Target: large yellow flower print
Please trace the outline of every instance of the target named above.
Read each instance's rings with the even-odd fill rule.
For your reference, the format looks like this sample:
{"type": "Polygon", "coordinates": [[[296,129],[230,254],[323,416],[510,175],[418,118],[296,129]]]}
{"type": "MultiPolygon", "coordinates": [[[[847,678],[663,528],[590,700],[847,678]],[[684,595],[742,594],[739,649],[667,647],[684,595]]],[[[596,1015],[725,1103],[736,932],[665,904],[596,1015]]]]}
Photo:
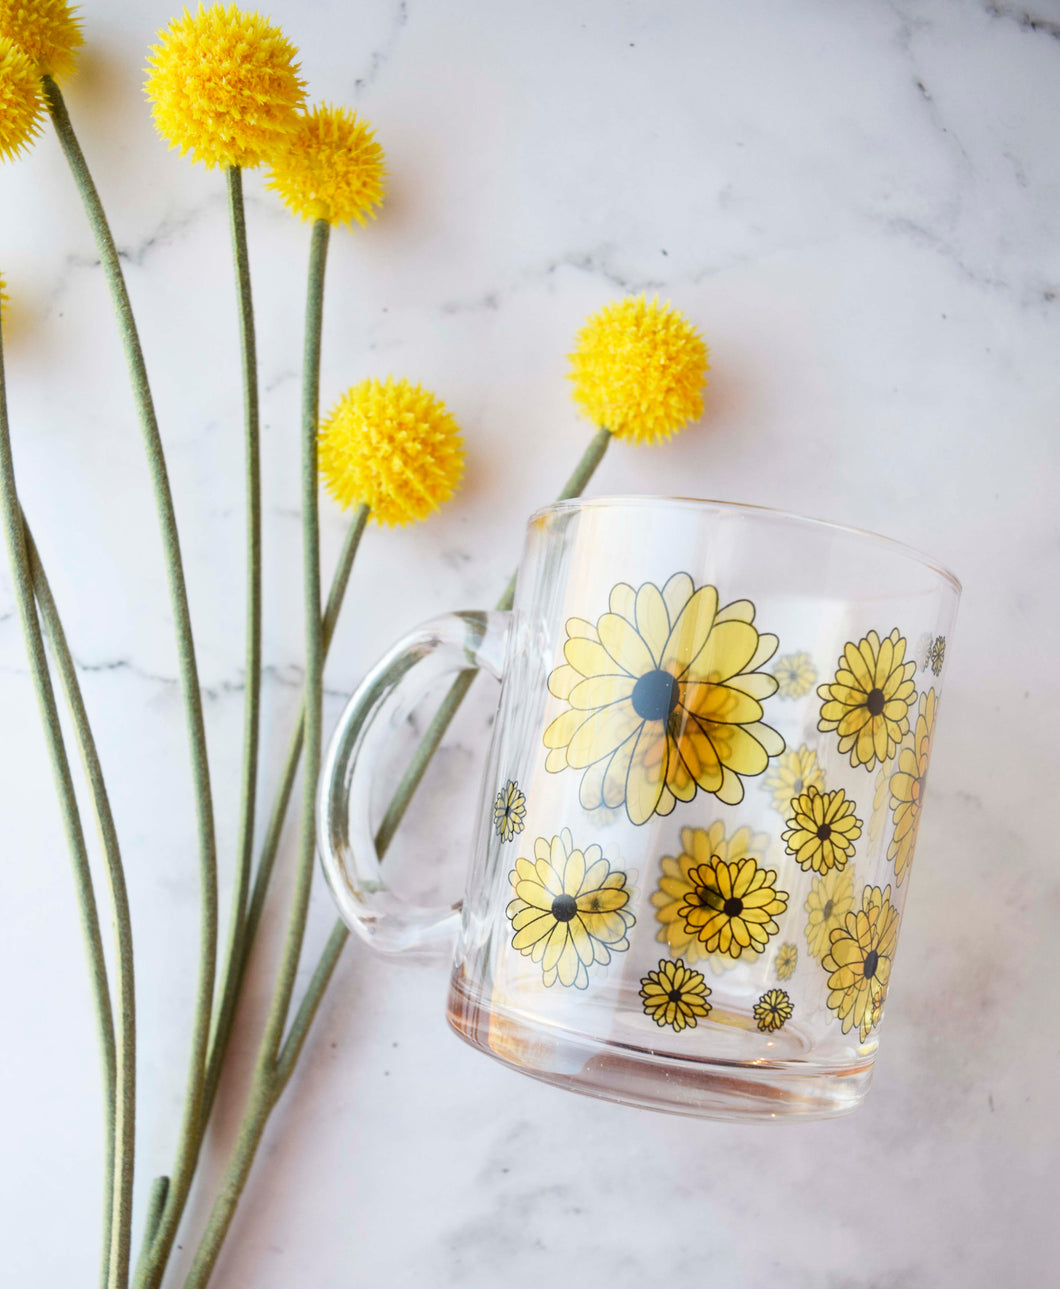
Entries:
{"type": "Polygon", "coordinates": [[[689,873],[693,887],[678,911],[689,933],[696,935],[708,954],[719,952],[738,959],[748,948],[756,955],[761,953],[771,936],[780,929],[774,918],[785,910],[789,897],[786,892],[776,889],[777,872],[760,867],[754,858],[748,857],[735,862],[727,862],[715,856],[689,873]]]}
{"type": "Polygon", "coordinates": [[[846,915],[854,910],[855,904],[853,874],[850,869],[832,869],[814,880],[804,905],[807,916],[804,932],[810,954],[819,963],[830,948],[832,931],[843,926],[846,915]]]}
{"type": "Polygon", "coordinates": [[[584,851],[574,848],[570,830],[564,829],[558,837],[536,839],[533,862],[520,856],[508,878],[516,896],[505,909],[514,931],[512,947],[541,965],[546,987],[558,981],[565,986],[587,988],[589,966],[609,963],[612,953],[629,949],[628,931],[636,919],[627,909],[630,895],[626,887],[626,873],[612,869],[597,845],[590,845],[584,851]]]}
{"type": "Polygon", "coordinates": [[[822,732],[836,731],[840,754],[849,754],[851,766],[863,765],[870,772],[876,763],[891,759],[909,728],[908,712],[915,702],[915,660],[905,661],[907,640],[895,629],[881,641],[877,633],[872,630],[856,644],[848,642],[839,660],[833,681],[818,687],[818,694],[823,700],[818,727],[822,732]]]}
{"type": "Polygon", "coordinates": [[[911,747],[903,747],[899,753],[896,771],[890,776],[890,802],[893,813],[895,829],[887,854],[888,859],[894,861],[896,884],[901,885],[909,870],[916,843],[932,743],[937,707],[936,693],[933,689],[921,695],[911,747]]]}
{"type": "Polygon", "coordinates": [[[754,604],[744,599],[721,607],[714,586],[696,587],[688,573],[677,573],[662,586],[617,584],[610,593],[609,610],[594,623],[578,618],[568,620],[563,663],[550,673],[548,689],[568,706],[545,730],[546,768],[553,773],[569,768],[583,771],[579,796],[584,809],[624,806],[631,823],[642,825],[654,814],[669,815],[677,801],[690,802],[701,788],[729,805],[740,802],[745,792],[741,776],[758,776],[785,747],[781,736],[762,721],[762,702],[776,691],[777,680],[759,669],[776,653],[777,637],[756,630],[754,604]]]}
{"type": "Polygon", "coordinates": [[[854,816],[856,801],[847,798],[843,788],[822,794],[815,786],[790,801],[791,816],[783,836],[788,851],[804,870],[824,871],[836,867],[844,867],[853,854],[855,840],[861,836],[863,822],[854,816]]]}
{"type": "Polygon", "coordinates": [[[899,929],[899,914],[891,902],[891,889],[867,886],[863,890],[861,910],[846,914],[842,926],[831,931],[829,951],[822,961],[823,968],[829,972],[827,1005],[841,1021],[843,1034],[856,1027],[863,1043],[881,1015],[890,977],[899,929]]]}
{"type": "Polygon", "coordinates": [[[793,798],[797,797],[812,787],[823,790],[825,783],[823,771],[818,762],[816,751],[804,744],[799,748],[787,751],[774,763],[763,780],[763,787],[772,795],[774,808],[786,817],[793,798]]]}
{"type": "MultiPolygon", "coordinates": [[[[681,830],[681,853],[676,856],[663,856],[660,865],[661,871],[657,889],[652,893],[651,902],[656,910],[655,916],[660,925],[656,938],[667,945],[671,956],[692,963],[718,955],[708,954],[695,931],[687,926],[679,911],[696,887],[690,876],[691,871],[715,856],[727,862],[736,862],[750,855],[763,857],[769,840],[765,833],[753,833],[749,827],[740,827],[730,837],[726,836],[724,822],[716,821],[707,829],[687,827],[681,830]]],[[[743,956],[756,957],[758,951],[749,946],[743,956]]],[[[733,961],[726,953],[725,962],[733,961]]]]}

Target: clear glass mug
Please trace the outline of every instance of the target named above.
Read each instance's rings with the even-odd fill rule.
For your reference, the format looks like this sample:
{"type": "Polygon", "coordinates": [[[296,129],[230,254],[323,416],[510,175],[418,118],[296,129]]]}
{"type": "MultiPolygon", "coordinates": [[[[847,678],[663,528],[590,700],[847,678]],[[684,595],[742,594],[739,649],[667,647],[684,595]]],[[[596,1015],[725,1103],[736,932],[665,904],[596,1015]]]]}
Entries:
{"type": "Polygon", "coordinates": [[[420,952],[455,940],[447,1018],[464,1040],[520,1071],[575,1091],[651,1108],[726,1119],[832,1116],[856,1108],[868,1090],[908,886],[945,663],[960,592],[956,577],[912,549],[868,533],[754,507],[684,499],[618,497],[551,504],[530,518],[512,612],[453,614],[429,623],[399,643],[365,679],[344,712],[324,763],[319,800],[319,833],[324,871],[343,918],[363,939],[384,952],[420,952]],[[376,852],[370,808],[376,775],[395,721],[443,673],[488,671],[502,685],[464,900],[440,910],[412,905],[388,890],[376,852]]]}

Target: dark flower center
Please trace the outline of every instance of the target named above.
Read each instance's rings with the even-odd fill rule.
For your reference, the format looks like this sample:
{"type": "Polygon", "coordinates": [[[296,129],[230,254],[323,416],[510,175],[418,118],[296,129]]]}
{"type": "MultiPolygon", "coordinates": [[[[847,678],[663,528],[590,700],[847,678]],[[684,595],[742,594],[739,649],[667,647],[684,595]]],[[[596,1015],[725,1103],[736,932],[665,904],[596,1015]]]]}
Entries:
{"type": "Polygon", "coordinates": [[[667,995],[669,1001],[676,1003],[681,1001],[681,991],[676,989],[671,989],[667,995]]]}
{"type": "Polygon", "coordinates": [[[866,706],[871,716],[875,717],[880,715],[883,711],[885,703],[885,697],[882,689],[877,688],[873,688],[869,693],[866,700],[866,706]]]}
{"type": "Polygon", "coordinates": [[[826,823],[822,823],[817,829],[816,836],[823,841],[825,841],[829,839],[832,833],[832,829],[830,825],[826,823]]]}
{"type": "Polygon", "coordinates": [[[575,898],[567,894],[562,894],[554,898],[551,908],[551,912],[556,921],[560,923],[568,923],[575,915],[577,911],[577,903],[575,898]]]}
{"type": "Polygon", "coordinates": [[[800,795],[803,791],[804,787],[804,781],[802,777],[797,777],[794,783],[794,791],[796,795],[800,795]]]}
{"type": "Polygon", "coordinates": [[[735,897],[730,897],[724,901],[722,910],[725,915],[730,918],[738,916],[742,913],[744,905],[742,899],[735,897]]]}
{"type": "Polygon", "coordinates": [[[871,950],[865,957],[863,971],[866,979],[872,979],[877,971],[879,956],[877,950],[871,950]]]}
{"type": "Polygon", "coordinates": [[[824,920],[828,920],[832,916],[834,908],[834,899],[828,899],[822,910],[822,916],[824,920]]]}
{"type": "Polygon", "coordinates": [[[669,671],[657,669],[646,673],[637,680],[632,695],[632,702],[635,712],[644,720],[665,721],[677,705],[679,694],[679,687],[676,679],[669,671]]]}

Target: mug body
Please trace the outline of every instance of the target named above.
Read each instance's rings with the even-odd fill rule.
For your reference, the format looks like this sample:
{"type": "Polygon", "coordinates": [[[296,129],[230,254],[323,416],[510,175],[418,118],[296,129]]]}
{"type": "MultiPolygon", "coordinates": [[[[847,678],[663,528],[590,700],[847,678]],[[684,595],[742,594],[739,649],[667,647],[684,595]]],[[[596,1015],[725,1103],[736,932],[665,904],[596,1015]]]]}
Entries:
{"type": "Polygon", "coordinates": [[[449,1023],[468,1042],[524,1072],[577,1091],[658,1109],[723,1118],[823,1117],[854,1109],[869,1086],[906,899],[959,584],[949,573],[908,548],[873,535],[753,507],[689,500],[633,497],[556,503],[532,516],[520,567],[474,854],[467,883],[448,999],[449,1023]]]}

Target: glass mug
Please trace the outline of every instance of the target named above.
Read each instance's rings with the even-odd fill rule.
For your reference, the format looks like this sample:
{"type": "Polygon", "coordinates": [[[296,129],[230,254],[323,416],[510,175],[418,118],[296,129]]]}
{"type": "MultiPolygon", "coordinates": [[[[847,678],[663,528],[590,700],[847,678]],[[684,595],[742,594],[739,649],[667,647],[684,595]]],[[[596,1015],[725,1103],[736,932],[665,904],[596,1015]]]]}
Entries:
{"type": "Polygon", "coordinates": [[[452,614],[427,624],[399,643],[367,676],[341,717],[322,771],[318,832],[325,873],[344,920],[370,944],[386,952],[419,951],[455,940],[447,1019],[464,1040],[520,1071],[569,1089],[634,1105],[726,1120],[828,1117],[855,1109],[868,1091],[908,887],[945,662],[961,587],[952,574],[910,548],[868,533],[754,507],[684,499],[620,497],[558,502],[530,518],[512,612],[452,614]],[[464,901],[438,910],[411,904],[389,891],[379,863],[370,815],[379,764],[395,723],[441,674],[483,669],[502,682],[464,901]]]}

